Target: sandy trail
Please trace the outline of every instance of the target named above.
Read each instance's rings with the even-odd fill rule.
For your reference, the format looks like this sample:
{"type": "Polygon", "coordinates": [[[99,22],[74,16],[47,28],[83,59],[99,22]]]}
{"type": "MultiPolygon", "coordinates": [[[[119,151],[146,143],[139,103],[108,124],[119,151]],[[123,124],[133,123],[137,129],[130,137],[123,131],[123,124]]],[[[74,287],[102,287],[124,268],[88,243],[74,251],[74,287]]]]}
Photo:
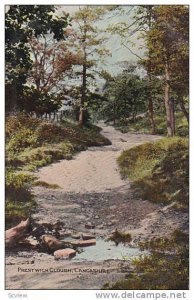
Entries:
{"type": "MultiPolygon", "coordinates": [[[[53,223],[59,220],[65,223],[63,230],[73,233],[93,233],[98,238],[106,238],[113,230],[130,231],[134,244],[143,239],[170,235],[175,228],[185,228],[188,224],[188,215],[164,208],[160,205],[134,198],[129,182],[121,179],[116,161],[117,158],[122,151],[143,143],[155,141],[162,137],[158,136],[128,133],[123,134],[112,127],[101,124],[102,134],[111,140],[112,145],[100,147],[91,147],[87,151],[79,153],[70,161],[64,160],[40,169],[36,174],[39,180],[57,184],[62,188],[56,190],[35,186],[34,191],[38,207],[32,218],[39,222],[53,223]],[[84,227],[87,222],[95,223],[95,229],[91,230],[84,227]]],[[[80,262],[73,259],[69,261],[54,261],[54,256],[34,251],[6,252],[6,289],[101,289],[105,283],[120,280],[131,272],[131,263],[122,259],[95,261],[87,260],[80,262]],[[37,268],[42,269],[40,273],[35,272],[37,268]],[[61,273],[61,269],[70,270],[61,273]],[[101,269],[106,270],[103,274],[101,269]],[[49,271],[54,269],[58,271],[49,271]]]]}
{"type": "Polygon", "coordinates": [[[112,145],[100,147],[90,147],[87,151],[79,153],[72,161],[64,160],[46,167],[44,167],[37,173],[39,180],[57,184],[66,192],[82,193],[93,192],[103,192],[117,188],[121,188],[129,183],[121,179],[116,161],[116,159],[122,151],[143,143],[155,141],[161,138],[161,136],[140,134],[126,133],[124,134],[116,130],[111,126],[107,126],[102,123],[98,124],[102,129],[102,134],[112,142],[112,145]]]}

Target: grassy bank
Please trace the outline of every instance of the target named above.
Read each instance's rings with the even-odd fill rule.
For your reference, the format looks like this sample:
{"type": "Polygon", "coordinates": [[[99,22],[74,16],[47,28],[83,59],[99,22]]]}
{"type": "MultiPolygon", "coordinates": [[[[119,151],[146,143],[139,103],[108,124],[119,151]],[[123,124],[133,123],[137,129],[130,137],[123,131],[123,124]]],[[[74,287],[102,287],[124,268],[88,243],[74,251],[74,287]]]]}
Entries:
{"type": "Polygon", "coordinates": [[[189,240],[188,235],[178,230],[177,230],[172,233],[172,239],[162,238],[154,239],[148,242],[140,244],[141,250],[147,250],[151,253],[148,255],[143,255],[137,258],[132,261],[133,270],[130,274],[126,276],[126,279],[119,281],[114,284],[106,284],[103,289],[124,290],[187,290],[189,287],[189,240]]]}
{"type": "Polygon", "coordinates": [[[71,159],[77,152],[85,150],[91,146],[109,145],[111,142],[100,134],[100,128],[92,125],[81,128],[75,124],[63,121],[60,125],[46,122],[42,120],[30,117],[23,114],[18,114],[20,115],[7,117],[5,126],[6,142],[6,226],[8,227],[17,223],[22,219],[27,217],[31,214],[31,210],[35,205],[31,191],[31,186],[35,184],[40,185],[40,182],[37,182],[35,176],[27,174],[30,170],[32,172],[39,168],[62,159],[71,159]]]}
{"type": "Polygon", "coordinates": [[[20,170],[25,170],[34,171],[36,168],[41,167],[61,159],[71,159],[76,152],[84,150],[91,146],[98,146],[110,144],[109,140],[102,136],[99,131],[99,128],[91,125],[90,127],[81,128],[74,124],[63,122],[60,126],[37,119],[31,118],[21,114],[21,115],[9,117],[6,120],[6,166],[20,170]]]}
{"type": "Polygon", "coordinates": [[[168,204],[175,201],[177,207],[184,208],[188,208],[189,194],[189,158],[188,139],[176,137],[177,138],[165,138],[155,143],[147,143],[133,148],[123,152],[118,159],[118,162],[122,176],[132,181],[132,186],[139,197],[155,202],[168,204]]]}
{"type": "MultiPolygon", "coordinates": [[[[139,116],[134,122],[129,120],[127,124],[126,123],[124,124],[121,119],[121,121],[117,123],[116,128],[120,130],[120,131],[124,133],[129,132],[136,132],[143,133],[147,134],[151,132],[150,124],[149,119],[147,114],[144,115],[146,116],[139,116]]],[[[175,116],[176,135],[182,137],[187,137],[189,134],[189,129],[187,121],[185,117],[182,112],[177,112],[176,111],[175,116]]],[[[154,119],[155,119],[156,127],[156,134],[164,135],[165,136],[167,135],[166,122],[166,116],[163,114],[157,114],[154,119]]]]}
{"type": "MultiPolygon", "coordinates": [[[[174,202],[174,209],[188,210],[189,202],[189,151],[188,138],[184,137],[176,137],[174,138],[164,138],[157,142],[153,143],[146,143],[125,151],[118,157],[118,162],[121,174],[123,178],[128,178],[137,197],[158,203],[168,204],[174,202]]],[[[156,238],[140,244],[140,249],[149,251],[149,255],[144,255],[132,261],[133,268],[133,272],[127,276],[125,280],[119,281],[112,285],[108,284],[104,286],[105,289],[138,290],[142,289],[165,290],[177,290],[188,289],[189,275],[189,239],[188,234],[177,229],[173,232],[170,239],[164,238],[156,238]]]]}

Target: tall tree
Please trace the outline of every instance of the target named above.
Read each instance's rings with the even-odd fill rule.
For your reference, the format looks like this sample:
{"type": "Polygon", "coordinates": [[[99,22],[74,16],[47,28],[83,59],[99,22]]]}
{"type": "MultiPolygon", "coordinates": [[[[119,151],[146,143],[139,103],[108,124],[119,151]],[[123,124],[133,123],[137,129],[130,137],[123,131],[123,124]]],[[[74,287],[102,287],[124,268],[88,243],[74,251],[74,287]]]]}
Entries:
{"type": "MultiPolygon", "coordinates": [[[[148,109],[150,122],[152,130],[152,134],[155,134],[156,132],[156,125],[154,117],[154,108],[153,101],[152,82],[152,76],[153,78],[152,72],[151,53],[149,49],[148,48],[146,63],[144,63],[144,66],[147,72],[148,84],[147,94],[148,96],[148,109]]],[[[142,20],[147,25],[146,28],[146,32],[144,35],[144,39],[147,32],[147,31],[151,30],[153,22],[152,17],[152,12],[153,6],[149,5],[145,5],[141,7],[140,6],[139,13],[141,15],[142,8],[144,10],[143,15],[142,13],[143,18],[139,20],[136,21],[142,24],[142,20]]]]}
{"type": "Polygon", "coordinates": [[[59,40],[64,38],[64,28],[66,28],[68,24],[68,15],[61,17],[57,17],[55,13],[55,7],[52,5],[11,5],[8,9],[5,15],[5,50],[6,72],[5,80],[6,82],[6,98],[7,110],[12,109],[15,107],[20,108],[20,99],[27,79],[28,73],[32,65],[31,57],[30,56],[29,41],[33,36],[37,37],[43,34],[53,33],[53,39],[59,40]],[[11,103],[7,103],[11,97],[11,103]]]}
{"type": "MultiPolygon", "coordinates": [[[[189,14],[188,7],[184,6],[172,5],[168,6],[155,6],[153,10],[153,15],[154,21],[152,29],[148,32],[147,39],[147,45],[151,55],[151,60],[153,69],[157,75],[163,76],[164,80],[164,102],[166,110],[167,124],[167,132],[168,136],[173,136],[175,133],[175,122],[173,101],[170,93],[173,87],[181,83],[183,73],[179,72],[180,64],[184,70],[184,67],[182,63],[188,61],[188,41],[189,19],[189,14]]],[[[188,73],[188,62],[185,67],[188,73]]]]}
{"type": "Polygon", "coordinates": [[[154,81],[154,77],[157,76],[164,82],[164,104],[166,109],[167,123],[167,131],[169,136],[173,136],[175,133],[175,121],[173,97],[171,97],[171,92],[176,93],[181,108],[187,119],[189,119],[188,112],[185,106],[185,98],[186,100],[188,95],[189,79],[188,77],[189,73],[189,44],[189,14],[188,7],[183,5],[161,5],[157,6],[151,5],[143,5],[131,7],[126,11],[132,12],[133,20],[134,21],[122,22],[111,27],[111,31],[120,34],[122,45],[126,48],[134,55],[138,57],[140,64],[142,64],[147,72],[149,86],[148,93],[148,105],[149,117],[153,133],[155,133],[156,129],[154,118],[153,88],[152,83],[154,81]],[[133,45],[132,36],[139,33],[144,42],[144,46],[147,50],[143,59],[133,50],[133,45]]]}
{"type": "MultiPolygon", "coordinates": [[[[112,32],[118,34],[121,38],[121,45],[129,50],[130,54],[131,54],[138,59],[138,63],[145,68],[147,75],[147,106],[150,123],[152,134],[156,134],[156,125],[154,117],[154,105],[153,103],[154,99],[153,94],[152,79],[153,75],[152,72],[152,68],[149,48],[146,54],[146,59],[142,54],[142,58],[136,51],[133,50],[134,43],[133,40],[134,40],[133,36],[136,36],[136,39],[141,39],[144,43],[147,34],[152,27],[153,20],[152,13],[153,5],[142,5],[140,6],[132,6],[123,8],[119,6],[116,7],[116,9],[121,11],[121,14],[128,15],[132,16],[127,20],[129,21],[121,22],[113,25],[108,29],[112,32]]],[[[145,49],[145,44],[144,47],[140,46],[145,49]]]]}
{"type": "Polygon", "coordinates": [[[79,125],[82,126],[84,125],[84,116],[86,109],[89,104],[89,99],[91,95],[91,90],[95,91],[95,83],[96,75],[100,76],[100,70],[98,69],[99,63],[108,52],[102,45],[106,38],[100,37],[100,31],[97,26],[96,22],[100,20],[103,15],[106,11],[106,7],[96,6],[82,6],[75,13],[73,17],[74,23],[74,29],[71,29],[71,35],[72,37],[69,41],[69,45],[71,45],[71,50],[78,54],[78,65],[75,69],[75,74],[76,80],[80,79],[80,84],[78,89],[80,94],[79,105],[79,125]]]}

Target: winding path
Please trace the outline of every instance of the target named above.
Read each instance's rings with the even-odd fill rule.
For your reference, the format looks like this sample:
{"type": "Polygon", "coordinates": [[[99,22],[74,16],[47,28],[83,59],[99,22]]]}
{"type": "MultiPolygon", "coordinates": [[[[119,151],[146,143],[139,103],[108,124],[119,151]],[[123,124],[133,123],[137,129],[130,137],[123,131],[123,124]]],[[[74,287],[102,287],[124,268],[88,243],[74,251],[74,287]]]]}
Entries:
{"type": "MultiPolygon", "coordinates": [[[[78,154],[70,161],[64,160],[40,169],[36,174],[40,180],[57,184],[62,188],[55,190],[42,187],[34,187],[34,193],[38,207],[32,218],[41,223],[53,223],[58,220],[64,223],[63,233],[69,231],[73,233],[92,233],[99,237],[105,238],[116,228],[122,231],[130,231],[134,244],[140,239],[171,234],[172,230],[188,223],[188,216],[178,213],[149,201],[144,201],[135,198],[128,182],[121,179],[116,162],[116,159],[122,151],[143,143],[159,140],[161,136],[156,136],[131,133],[124,134],[102,123],[102,134],[111,140],[112,146],[92,147],[85,151],[78,154]],[[87,221],[95,224],[95,229],[91,230],[84,227],[87,221]]],[[[119,260],[85,261],[55,261],[52,255],[32,251],[26,251],[6,253],[6,289],[101,289],[106,282],[115,282],[125,277],[131,270],[131,261],[119,260]],[[58,270],[52,272],[43,270],[58,270]],[[36,272],[37,267],[41,272],[36,272]],[[104,274],[99,270],[104,269],[104,274]]]]}
{"type": "Polygon", "coordinates": [[[122,151],[143,143],[155,141],[161,138],[161,136],[129,133],[124,134],[110,126],[106,126],[103,122],[98,125],[102,128],[102,134],[112,142],[112,145],[100,147],[90,147],[87,151],[79,153],[73,160],[64,160],[46,167],[43,167],[38,173],[39,180],[57,184],[66,192],[79,193],[104,192],[109,190],[122,188],[127,183],[121,179],[117,166],[116,159],[122,151]]]}

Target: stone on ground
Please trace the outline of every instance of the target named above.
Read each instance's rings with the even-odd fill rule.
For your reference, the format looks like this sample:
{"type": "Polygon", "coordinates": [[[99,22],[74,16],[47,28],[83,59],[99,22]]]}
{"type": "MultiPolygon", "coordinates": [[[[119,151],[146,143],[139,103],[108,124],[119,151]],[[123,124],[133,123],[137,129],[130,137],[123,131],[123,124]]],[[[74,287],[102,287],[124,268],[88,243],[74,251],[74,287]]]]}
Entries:
{"type": "Polygon", "coordinates": [[[72,249],[68,248],[64,249],[63,249],[55,251],[54,254],[55,259],[69,259],[75,256],[76,255],[76,251],[72,249]]]}
{"type": "Polygon", "coordinates": [[[85,226],[86,229],[94,229],[95,227],[95,225],[93,223],[89,222],[90,223],[86,223],[85,226]]]}
{"type": "Polygon", "coordinates": [[[71,237],[74,239],[80,239],[81,238],[81,234],[71,234],[71,237]]]}
{"type": "Polygon", "coordinates": [[[96,240],[94,239],[89,239],[91,240],[86,240],[72,241],[71,244],[73,246],[80,247],[84,247],[96,245],[96,240]]]}
{"type": "Polygon", "coordinates": [[[43,235],[41,239],[42,243],[42,245],[45,249],[46,251],[50,252],[54,252],[54,251],[59,249],[64,248],[64,242],[61,241],[54,237],[55,236],[49,235],[43,235]]]}
{"type": "Polygon", "coordinates": [[[88,234],[84,233],[83,235],[82,233],[82,239],[84,240],[88,240],[95,239],[95,235],[91,234],[88,234]]]}

